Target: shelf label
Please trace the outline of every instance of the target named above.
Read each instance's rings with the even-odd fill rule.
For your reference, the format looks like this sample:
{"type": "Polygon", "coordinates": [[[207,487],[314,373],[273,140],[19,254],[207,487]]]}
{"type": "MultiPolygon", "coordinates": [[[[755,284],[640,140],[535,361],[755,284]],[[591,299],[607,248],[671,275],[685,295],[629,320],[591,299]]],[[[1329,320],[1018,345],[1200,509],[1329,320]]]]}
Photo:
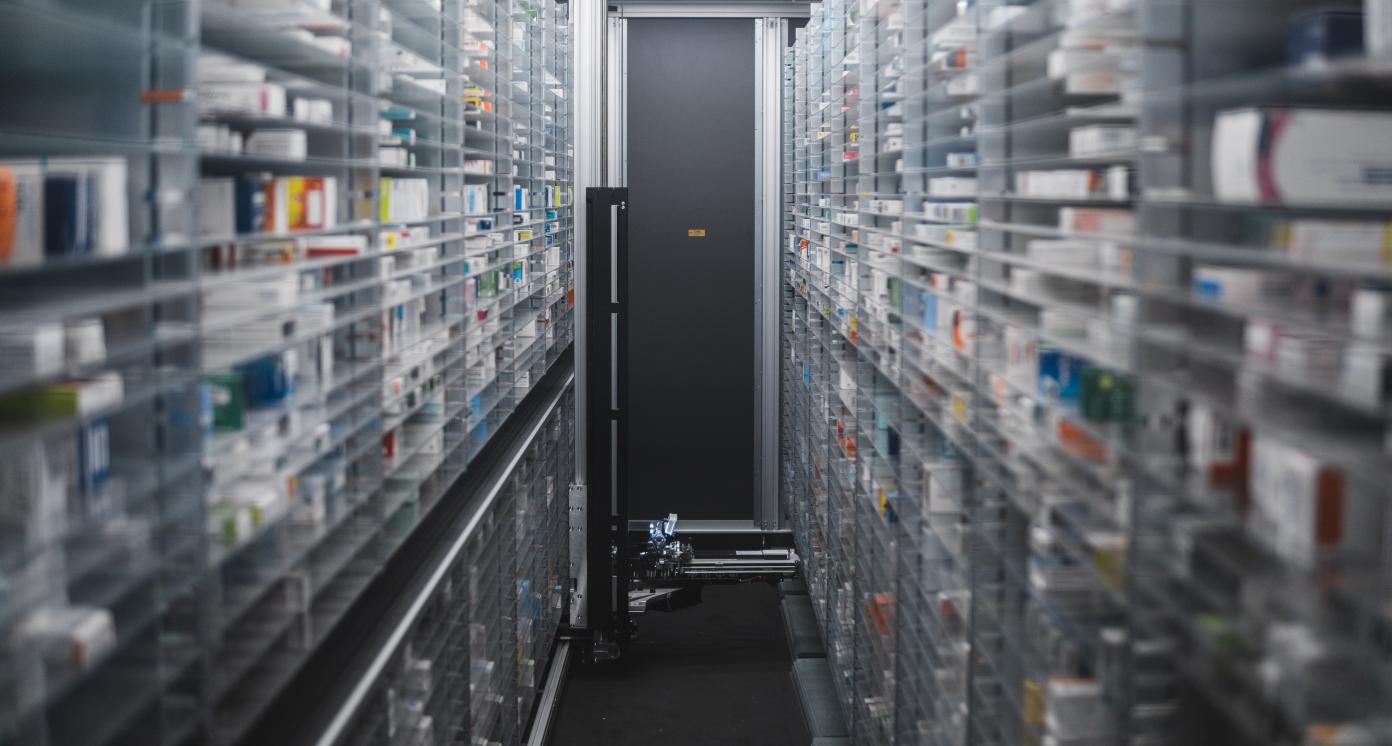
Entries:
{"type": "Polygon", "coordinates": [[[141,97],[142,103],[153,104],[158,104],[179,103],[188,100],[187,92],[183,89],[148,89],[143,92],[141,97]]]}
{"type": "Polygon", "coordinates": [[[690,228],[687,232],[688,237],[706,237],[706,229],[702,228],[690,228]]]}

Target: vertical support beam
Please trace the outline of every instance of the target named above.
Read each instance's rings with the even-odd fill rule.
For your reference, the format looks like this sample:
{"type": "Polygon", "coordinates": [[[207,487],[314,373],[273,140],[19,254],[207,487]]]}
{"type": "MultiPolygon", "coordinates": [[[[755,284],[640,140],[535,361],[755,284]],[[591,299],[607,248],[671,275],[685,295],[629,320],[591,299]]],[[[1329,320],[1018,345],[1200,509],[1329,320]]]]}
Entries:
{"type": "Polygon", "coordinates": [[[756,357],[757,447],[755,477],[755,514],[761,528],[767,530],[781,528],[782,518],[779,497],[780,443],[780,384],[781,277],[779,261],[782,212],[782,56],[786,34],[786,18],[757,18],[756,23],[756,237],[756,357]]]}
{"type": "Polygon", "coordinates": [[[764,419],[764,407],[763,374],[766,364],[762,357],[764,327],[763,312],[765,278],[762,257],[764,250],[763,222],[765,205],[762,188],[764,163],[763,150],[765,144],[762,130],[766,97],[763,90],[765,82],[762,69],[765,29],[764,18],[754,18],[755,67],[755,119],[754,126],[755,148],[755,175],[754,250],[755,257],[754,286],[754,320],[755,364],[753,385],[755,398],[753,477],[752,493],[754,522],[762,528],[767,524],[764,505],[764,465],[763,456],[766,425],[764,419]]]}
{"type": "MultiPolygon", "coordinates": [[[[587,293],[587,218],[583,203],[587,188],[602,186],[601,168],[603,163],[603,87],[605,64],[605,33],[606,3],[602,0],[570,0],[574,45],[574,132],[575,196],[581,203],[575,211],[575,285],[578,290],[576,301],[576,359],[588,360],[588,335],[583,321],[587,316],[590,300],[587,293]]],[[[587,379],[581,367],[576,383],[576,483],[586,484],[587,440],[584,424],[587,420],[587,379]]]]}
{"type": "Polygon", "coordinates": [[[589,436],[586,500],[587,612],[592,638],[591,655],[602,658],[614,655],[624,646],[629,632],[627,602],[628,584],[626,539],[628,517],[626,444],[627,440],[627,392],[625,374],[627,367],[627,189],[591,188],[584,195],[588,215],[587,232],[591,272],[585,289],[591,299],[590,312],[581,320],[589,334],[589,353],[582,363],[590,382],[588,391],[590,419],[583,425],[589,436]]]}
{"type": "Polygon", "coordinates": [[[615,489],[611,429],[611,379],[614,374],[610,338],[611,272],[609,248],[612,226],[609,220],[611,190],[591,187],[583,192],[586,217],[586,256],[590,271],[583,289],[590,302],[586,313],[578,319],[577,328],[585,328],[589,342],[588,350],[576,370],[588,379],[586,409],[592,414],[576,431],[587,435],[586,497],[584,542],[585,546],[588,596],[586,600],[587,622],[597,641],[607,630],[611,622],[614,595],[609,524],[613,513],[612,498],[615,489]]]}
{"type": "Polygon", "coordinates": [[[608,17],[608,35],[606,75],[606,156],[605,185],[613,187],[627,187],[626,117],[627,49],[627,20],[616,14],[608,17]]]}
{"type": "MultiPolygon", "coordinates": [[[[575,316],[575,357],[577,364],[575,387],[575,422],[574,485],[587,484],[588,446],[588,379],[585,363],[588,359],[588,333],[586,321],[589,308],[587,258],[587,212],[585,204],[586,189],[601,185],[602,145],[602,109],[606,0],[569,0],[572,46],[572,113],[574,184],[572,211],[573,219],[573,285],[576,291],[575,316]]],[[[589,589],[586,581],[588,557],[578,572],[578,593],[571,607],[571,624],[585,626],[589,589]]],[[[572,555],[586,557],[588,521],[582,508],[571,528],[572,555]]]]}

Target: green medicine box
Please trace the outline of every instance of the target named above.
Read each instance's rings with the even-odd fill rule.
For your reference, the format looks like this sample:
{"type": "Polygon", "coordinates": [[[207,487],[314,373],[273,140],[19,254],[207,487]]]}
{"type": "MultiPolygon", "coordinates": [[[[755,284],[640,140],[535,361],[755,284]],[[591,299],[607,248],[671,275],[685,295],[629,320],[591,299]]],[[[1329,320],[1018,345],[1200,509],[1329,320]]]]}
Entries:
{"type": "Polygon", "coordinates": [[[242,431],[246,424],[246,406],[242,373],[238,371],[227,371],[209,374],[206,380],[211,398],[214,431],[221,433],[242,431]]]}
{"type": "Polygon", "coordinates": [[[1104,422],[1128,422],[1135,416],[1135,382],[1132,376],[1121,374],[1102,368],[1088,367],[1082,372],[1081,413],[1088,420],[1104,422]]]}

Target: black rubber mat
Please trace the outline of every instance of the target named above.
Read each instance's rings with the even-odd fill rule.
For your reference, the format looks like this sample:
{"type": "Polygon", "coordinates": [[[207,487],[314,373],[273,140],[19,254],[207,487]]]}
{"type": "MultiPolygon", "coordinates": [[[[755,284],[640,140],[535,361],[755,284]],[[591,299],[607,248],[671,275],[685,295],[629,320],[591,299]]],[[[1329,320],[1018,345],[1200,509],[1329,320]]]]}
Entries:
{"type": "Polygon", "coordinates": [[[701,605],[673,613],[648,613],[639,618],[639,634],[625,662],[571,668],[549,741],[552,746],[807,746],[810,741],[790,672],[792,663],[780,613],[778,590],[766,584],[706,587],[701,605]]]}

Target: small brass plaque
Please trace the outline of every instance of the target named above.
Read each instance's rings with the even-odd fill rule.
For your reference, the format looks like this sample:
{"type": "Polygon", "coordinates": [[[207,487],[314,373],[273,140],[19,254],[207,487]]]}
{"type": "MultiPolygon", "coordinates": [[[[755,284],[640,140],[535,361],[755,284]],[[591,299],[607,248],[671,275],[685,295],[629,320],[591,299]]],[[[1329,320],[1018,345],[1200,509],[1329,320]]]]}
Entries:
{"type": "Polygon", "coordinates": [[[692,228],[688,230],[688,237],[706,237],[706,230],[703,228],[692,228]]]}

